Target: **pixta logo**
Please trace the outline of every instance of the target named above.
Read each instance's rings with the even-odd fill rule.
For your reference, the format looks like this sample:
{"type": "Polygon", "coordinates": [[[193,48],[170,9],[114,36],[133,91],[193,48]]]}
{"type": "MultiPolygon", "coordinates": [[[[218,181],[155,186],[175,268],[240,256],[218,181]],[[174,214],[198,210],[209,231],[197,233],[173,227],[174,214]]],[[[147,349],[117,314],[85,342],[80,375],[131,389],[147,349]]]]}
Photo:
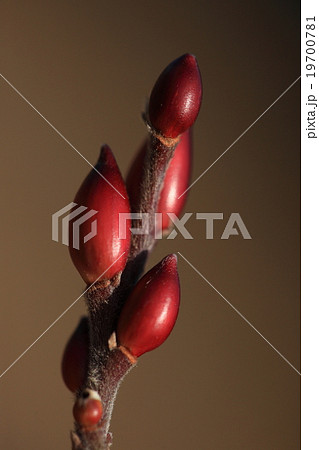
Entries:
{"type": "MultiPolygon", "coordinates": [[[[72,223],[72,247],[76,249],[80,249],[79,234],[80,226],[85,222],[99,212],[95,210],[88,210],[85,214],[81,214],[89,208],[77,205],[77,203],[71,202],[66,206],[62,208],[58,211],[52,215],[52,240],[59,242],[59,220],[65,213],[69,212],[71,213],[62,218],[62,244],[69,246],[69,224],[74,218],[78,218],[72,223]],[[76,205],[77,208],[70,212],[76,205]]],[[[91,222],[91,231],[84,237],[83,242],[84,243],[88,242],[91,239],[97,234],[97,219],[91,222]]]]}
{"type": "MultiPolygon", "coordinates": [[[[142,235],[146,235],[150,233],[150,230],[155,230],[155,239],[163,239],[162,226],[162,213],[148,214],[150,213],[120,213],[119,224],[119,236],[121,240],[126,238],[126,220],[133,220],[134,226],[130,228],[131,234],[142,235]]],[[[230,215],[220,239],[225,240],[229,239],[230,236],[241,235],[245,239],[252,239],[250,234],[239,213],[232,212],[230,215]]],[[[185,226],[187,221],[193,216],[193,213],[186,213],[180,218],[173,213],[166,213],[172,222],[172,229],[166,237],[168,239],[175,239],[179,232],[183,237],[185,239],[193,239],[193,237],[185,226]]],[[[195,216],[197,220],[205,220],[206,224],[206,239],[214,239],[214,220],[224,220],[224,214],[220,212],[216,213],[196,213],[195,216]]]]}

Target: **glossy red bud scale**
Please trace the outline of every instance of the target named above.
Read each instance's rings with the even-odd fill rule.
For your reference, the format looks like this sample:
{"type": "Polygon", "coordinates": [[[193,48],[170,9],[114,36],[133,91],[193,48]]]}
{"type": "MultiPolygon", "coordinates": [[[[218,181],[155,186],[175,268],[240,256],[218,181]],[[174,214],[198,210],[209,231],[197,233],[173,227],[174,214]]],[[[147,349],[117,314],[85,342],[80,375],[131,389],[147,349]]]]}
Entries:
{"type": "Polygon", "coordinates": [[[89,389],[84,390],[76,401],[73,408],[73,412],[74,418],[79,425],[85,428],[90,428],[96,425],[100,420],[102,416],[103,411],[101,399],[97,392],[89,389]]]}
{"type": "Polygon", "coordinates": [[[189,185],[191,175],[192,157],[192,140],[191,131],[190,129],[182,134],[181,139],[175,150],[174,155],[170,163],[165,176],[164,182],[159,201],[157,211],[162,213],[162,229],[165,230],[170,229],[171,221],[167,213],[173,213],[177,216],[179,216],[185,204],[187,197],[186,193],[179,198],[179,196],[185,192],[189,185]]]}
{"type": "Polygon", "coordinates": [[[184,55],[173,61],[161,74],[155,84],[151,93],[148,112],[150,121],[153,127],[159,132],[166,137],[175,138],[192,126],[196,119],[200,108],[202,96],[202,85],[200,71],[195,56],[188,54],[184,55]]]}
{"type": "MultiPolygon", "coordinates": [[[[178,198],[182,194],[183,194],[189,185],[191,173],[192,157],[192,143],[191,128],[181,135],[181,139],[176,148],[165,175],[162,189],[160,195],[157,212],[162,214],[162,230],[164,231],[170,228],[171,221],[167,213],[173,213],[177,216],[179,216],[186,202],[187,195],[185,194],[178,198]]],[[[127,176],[126,184],[132,210],[136,212],[141,193],[142,186],[141,182],[143,175],[143,168],[147,150],[147,141],[141,148],[132,164],[127,176]]]]}
{"type": "Polygon", "coordinates": [[[86,377],[88,368],[89,346],[89,330],[88,319],[87,317],[83,317],[68,342],[65,348],[62,360],[61,370],[63,379],[66,385],[71,392],[76,392],[84,384],[86,377]]]}
{"type": "Polygon", "coordinates": [[[178,314],[180,299],[180,289],[177,268],[177,259],[176,255],[169,255],[142,277],[134,288],[126,302],[121,312],[117,328],[117,340],[118,344],[128,349],[133,356],[137,357],[160,346],[167,338],[171,332],[175,324],[178,314]]]}
{"type": "Polygon", "coordinates": [[[86,220],[79,228],[80,249],[73,248],[72,242],[72,221],[69,229],[70,243],[69,248],[71,257],[75,266],[86,283],[90,284],[99,279],[110,279],[124,269],[130,244],[130,221],[126,220],[126,228],[125,239],[120,239],[119,230],[120,213],[130,213],[130,208],[126,188],[115,159],[109,147],[105,145],[101,150],[100,156],[94,170],[93,168],[82,184],[74,200],[77,205],[85,206],[90,210],[94,210],[98,212],[91,220],[86,220]],[[91,233],[92,220],[97,220],[97,234],[85,242],[85,238],[91,233]],[[125,255],[121,256],[124,251],[125,255]]]}

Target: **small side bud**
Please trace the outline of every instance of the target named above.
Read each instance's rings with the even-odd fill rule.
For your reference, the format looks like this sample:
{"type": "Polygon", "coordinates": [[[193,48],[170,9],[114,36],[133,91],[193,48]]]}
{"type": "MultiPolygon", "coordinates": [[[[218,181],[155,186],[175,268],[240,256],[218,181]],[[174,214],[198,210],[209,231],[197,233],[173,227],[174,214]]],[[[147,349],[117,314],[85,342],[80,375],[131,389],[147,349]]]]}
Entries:
{"type": "Polygon", "coordinates": [[[148,112],[150,122],[155,129],[164,136],[170,138],[175,138],[192,126],[196,119],[201,105],[202,93],[202,83],[199,68],[195,56],[188,54],[184,54],[166,67],[159,77],[154,86],[150,96],[148,112]]]}
{"type": "Polygon", "coordinates": [[[120,238],[119,227],[121,213],[130,214],[130,208],[125,185],[115,159],[109,147],[105,145],[101,150],[100,156],[95,167],[97,171],[92,169],[82,184],[74,200],[79,205],[84,206],[91,210],[97,211],[96,217],[97,225],[95,236],[87,239],[91,232],[91,220],[84,221],[78,229],[80,248],[74,248],[72,239],[73,233],[71,221],[69,230],[70,240],[69,250],[73,262],[82,277],[87,284],[95,282],[97,278],[101,279],[110,279],[124,270],[130,245],[130,222],[126,220],[126,230],[124,238],[120,238]]]}
{"type": "Polygon", "coordinates": [[[168,256],[144,275],[134,288],[126,302],[121,312],[117,328],[117,340],[119,345],[128,349],[133,356],[137,357],[160,346],[167,338],[171,332],[175,324],[178,314],[180,299],[180,289],[177,268],[177,256],[172,254],[168,256]]]}
{"type": "Polygon", "coordinates": [[[91,428],[95,426],[99,422],[102,417],[103,410],[102,405],[101,399],[99,395],[95,390],[87,389],[82,392],[80,397],[76,401],[73,408],[73,413],[75,421],[81,426],[85,428],[91,428]]]}
{"type": "Polygon", "coordinates": [[[62,360],[62,364],[61,367],[63,380],[67,387],[71,392],[75,392],[81,388],[85,381],[87,375],[89,352],[89,326],[87,317],[83,317],[74,332],[71,336],[65,348],[62,360]]]}

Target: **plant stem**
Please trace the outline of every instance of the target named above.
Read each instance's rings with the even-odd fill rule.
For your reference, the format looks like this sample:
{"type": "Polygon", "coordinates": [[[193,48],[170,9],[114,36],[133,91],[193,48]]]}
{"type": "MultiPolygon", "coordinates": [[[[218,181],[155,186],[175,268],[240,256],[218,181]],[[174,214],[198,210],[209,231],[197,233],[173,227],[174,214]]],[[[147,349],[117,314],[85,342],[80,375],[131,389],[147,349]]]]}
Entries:
{"type": "MultiPolygon", "coordinates": [[[[115,329],[120,312],[128,295],[143,271],[148,256],[155,244],[155,220],[150,220],[148,233],[142,234],[132,234],[130,254],[124,272],[110,280],[104,280],[97,283],[86,292],[86,302],[89,314],[90,332],[90,343],[88,376],[83,389],[89,388],[97,391],[101,398],[103,409],[103,416],[99,423],[93,428],[87,429],[76,423],[71,438],[74,450],[108,450],[110,445],[110,438],[109,427],[115,399],[119,387],[122,380],[135,364],[137,360],[124,349],[118,348],[110,349],[108,343],[111,336],[115,329]]],[[[144,169],[142,193],[139,204],[137,206],[137,212],[148,213],[151,218],[156,211],[166,171],[180,138],[168,139],[156,133],[145,119],[149,133],[149,140],[148,151],[144,169]]],[[[132,226],[139,227],[137,221],[133,221],[132,226]]],[[[77,397],[81,396],[82,389],[77,393],[77,397]]]]}
{"type": "MultiPolygon", "coordinates": [[[[108,352],[106,359],[102,362],[97,369],[99,373],[99,380],[97,392],[99,393],[103,406],[103,414],[102,418],[96,427],[90,429],[83,427],[76,423],[76,435],[79,440],[72,436],[72,440],[77,450],[107,450],[110,444],[110,439],[109,428],[115,399],[120,385],[125,376],[136,363],[136,359],[132,357],[123,349],[116,348],[108,352]]],[[[88,379],[88,386],[92,389],[96,386],[90,386],[90,379],[88,379]]]]}

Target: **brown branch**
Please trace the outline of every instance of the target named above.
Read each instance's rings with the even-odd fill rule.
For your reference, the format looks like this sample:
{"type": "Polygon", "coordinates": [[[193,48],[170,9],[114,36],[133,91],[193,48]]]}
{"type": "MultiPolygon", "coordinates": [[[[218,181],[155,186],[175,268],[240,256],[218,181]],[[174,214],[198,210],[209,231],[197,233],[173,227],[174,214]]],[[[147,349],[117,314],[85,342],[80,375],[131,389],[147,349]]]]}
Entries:
{"type": "MultiPolygon", "coordinates": [[[[104,280],[97,283],[88,290],[85,297],[89,314],[90,330],[90,343],[88,375],[85,384],[77,394],[77,399],[86,388],[97,391],[101,398],[103,409],[103,417],[94,428],[86,429],[75,422],[75,431],[71,436],[73,450],[108,450],[111,444],[109,429],[115,398],[121,382],[125,376],[135,364],[137,360],[122,349],[117,348],[110,350],[108,343],[111,336],[114,332],[121,309],[129,293],[143,271],[148,256],[155,244],[155,222],[151,220],[148,234],[132,235],[130,254],[126,268],[122,274],[111,280],[104,280]]],[[[148,155],[144,169],[143,193],[136,212],[148,213],[150,217],[156,212],[165,174],[179,139],[163,139],[148,123],[149,137],[148,155]]],[[[137,222],[131,225],[138,227],[137,222]]]]}

